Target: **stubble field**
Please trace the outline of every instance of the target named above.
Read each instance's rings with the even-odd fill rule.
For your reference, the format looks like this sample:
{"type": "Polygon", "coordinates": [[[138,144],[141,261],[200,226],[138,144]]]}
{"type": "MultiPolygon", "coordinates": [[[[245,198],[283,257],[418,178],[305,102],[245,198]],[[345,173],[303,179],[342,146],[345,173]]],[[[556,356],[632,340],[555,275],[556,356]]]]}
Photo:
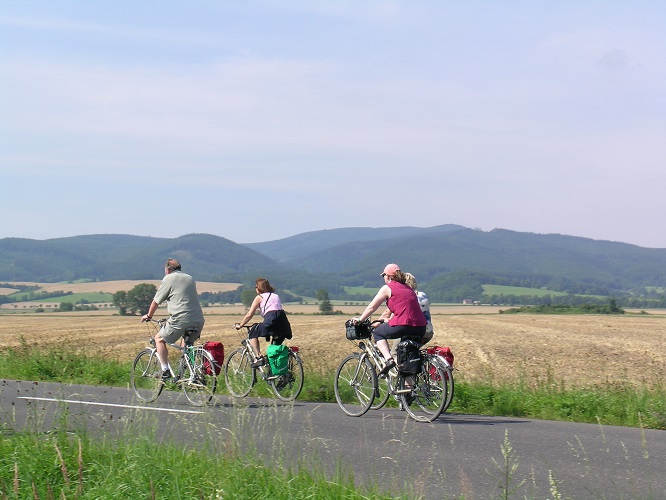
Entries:
{"type": "MultiPolygon", "coordinates": [[[[573,386],[605,385],[628,381],[634,384],[662,385],[666,374],[666,314],[642,314],[619,316],[593,316],[509,315],[497,313],[497,308],[435,308],[433,319],[436,334],[431,344],[448,345],[456,356],[457,375],[461,380],[506,382],[521,380],[531,383],[547,381],[573,386]]],[[[33,347],[65,346],[117,360],[129,360],[146,345],[149,329],[138,317],[121,317],[109,312],[92,313],[0,314],[0,347],[19,346],[21,335],[33,347]]],[[[295,335],[290,344],[298,345],[308,370],[326,372],[335,368],[342,357],[353,350],[354,346],[344,338],[344,320],[362,311],[363,307],[343,307],[345,315],[325,316],[303,313],[308,307],[287,308],[295,335]]],[[[206,324],[202,340],[217,340],[223,342],[227,351],[239,345],[238,332],[231,326],[242,317],[243,307],[206,308],[206,324]]],[[[166,314],[161,307],[156,315],[166,314]]]]}

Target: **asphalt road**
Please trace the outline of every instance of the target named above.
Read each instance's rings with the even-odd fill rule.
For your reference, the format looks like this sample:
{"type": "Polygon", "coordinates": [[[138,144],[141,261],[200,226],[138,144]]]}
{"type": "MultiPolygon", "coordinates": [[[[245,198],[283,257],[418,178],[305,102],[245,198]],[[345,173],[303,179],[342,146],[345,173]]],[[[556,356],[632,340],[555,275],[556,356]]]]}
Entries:
{"type": "Polygon", "coordinates": [[[173,438],[196,445],[204,440],[221,453],[233,443],[270,461],[319,467],[331,473],[338,467],[353,473],[358,483],[373,482],[388,490],[406,488],[425,499],[464,498],[468,500],[502,497],[506,467],[516,467],[508,489],[515,490],[510,498],[553,498],[557,492],[562,498],[583,499],[607,499],[666,498],[666,432],[607,426],[445,413],[434,423],[417,423],[396,409],[372,411],[361,417],[348,417],[333,403],[305,403],[285,404],[273,399],[247,398],[238,402],[224,396],[216,396],[211,406],[203,408],[191,407],[180,394],[166,392],[152,405],[139,404],[129,389],[0,380],[0,422],[5,430],[48,430],[62,420],[60,416],[67,410],[67,425],[74,430],[84,427],[112,437],[132,432],[152,432],[157,440],[173,438]]]}

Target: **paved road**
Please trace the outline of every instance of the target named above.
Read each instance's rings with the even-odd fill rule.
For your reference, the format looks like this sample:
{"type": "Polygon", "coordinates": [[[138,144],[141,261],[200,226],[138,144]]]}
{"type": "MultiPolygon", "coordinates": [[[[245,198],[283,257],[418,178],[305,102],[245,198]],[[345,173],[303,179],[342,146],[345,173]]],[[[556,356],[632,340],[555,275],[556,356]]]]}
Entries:
{"type": "Polygon", "coordinates": [[[507,441],[514,451],[509,464],[517,465],[511,487],[517,488],[512,498],[552,498],[551,485],[553,480],[562,498],[585,499],[604,499],[666,498],[666,432],[616,427],[458,414],[446,414],[432,424],[415,423],[397,409],[371,411],[361,418],[346,417],[336,405],[298,402],[292,405],[269,399],[248,398],[237,404],[228,397],[216,396],[212,406],[203,408],[190,407],[178,393],[165,393],[153,405],[140,405],[128,389],[0,380],[0,422],[18,431],[28,427],[51,428],[66,408],[69,415],[67,425],[74,429],[84,426],[112,436],[134,431],[156,433],[155,420],[160,419],[162,432],[156,439],[172,436],[195,443],[206,442],[221,453],[234,443],[267,459],[310,466],[318,464],[329,472],[340,465],[351,471],[358,482],[375,482],[387,489],[406,487],[426,499],[463,498],[468,500],[500,497],[505,462],[502,447],[507,441]]]}

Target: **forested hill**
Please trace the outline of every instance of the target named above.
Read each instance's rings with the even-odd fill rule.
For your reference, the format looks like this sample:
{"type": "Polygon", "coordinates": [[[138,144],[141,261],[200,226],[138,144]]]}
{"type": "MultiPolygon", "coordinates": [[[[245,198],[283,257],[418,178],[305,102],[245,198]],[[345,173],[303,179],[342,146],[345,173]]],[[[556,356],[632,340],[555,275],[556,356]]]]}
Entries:
{"type": "Polygon", "coordinates": [[[627,244],[560,235],[523,233],[499,229],[486,232],[455,225],[443,225],[429,228],[406,227],[392,228],[352,228],[310,232],[276,241],[242,245],[221,237],[207,234],[192,234],[174,238],[154,238],[126,235],[92,235],[44,240],[10,238],[0,239],[0,283],[21,281],[54,282],[79,280],[158,279],[163,276],[163,263],[167,257],[178,258],[183,264],[183,269],[201,281],[229,281],[251,283],[256,276],[266,276],[280,288],[304,295],[323,287],[329,290],[332,298],[346,298],[344,286],[364,286],[375,289],[382,284],[379,274],[386,263],[395,262],[418,277],[420,287],[437,300],[456,300],[460,297],[477,298],[483,294],[482,285],[492,284],[539,288],[568,293],[608,296],[645,296],[663,294],[666,287],[666,249],[649,249],[627,244]]]}
{"type": "Polygon", "coordinates": [[[191,234],[172,239],[143,237],[127,235],[92,235],[44,240],[37,240],[10,238],[0,240],[0,281],[25,281],[52,282],[88,279],[101,281],[123,279],[161,279],[164,274],[164,262],[170,257],[180,260],[184,270],[194,275],[201,281],[222,281],[225,277],[250,272],[272,273],[281,270],[282,266],[272,259],[224,238],[205,234],[191,234]]]}
{"type": "Polygon", "coordinates": [[[649,249],[627,244],[554,234],[546,235],[497,229],[487,232],[457,226],[447,225],[416,232],[399,228],[392,234],[381,231],[379,238],[367,238],[375,230],[368,228],[364,229],[364,238],[352,241],[346,237],[341,244],[334,238],[320,239],[320,247],[306,254],[295,244],[291,251],[288,243],[298,240],[301,236],[252,246],[267,256],[278,259],[286,266],[310,272],[325,270],[342,275],[348,284],[371,283],[376,286],[376,277],[385,263],[396,262],[417,276],[420,281],[428,282],[452,272],[471,271],[490,275],[531,277],[532,281],[575,280],[583,283],[603,282],[618,288],[640,286],[666,286],[666,249],[649,249]],[[277,247],[275,254],[270,251],[277,247]]]}
{"type": "Polygon", "coordinates": [[[303,258],[307,258],[341,245],[352,243],[368,243],[375,247],[384,241],[398,238],[407,239],[417,239],[423,235],[438,233],[444,233],[466,229],[462,226],[450,224],[427,228],[409,226],[390,228],[379,228],[357,227],[315,231],[303,233],[283,239],[266,242],[243,244],[246,246],[272,258],[280,262],[297,262],[303,258]]]}

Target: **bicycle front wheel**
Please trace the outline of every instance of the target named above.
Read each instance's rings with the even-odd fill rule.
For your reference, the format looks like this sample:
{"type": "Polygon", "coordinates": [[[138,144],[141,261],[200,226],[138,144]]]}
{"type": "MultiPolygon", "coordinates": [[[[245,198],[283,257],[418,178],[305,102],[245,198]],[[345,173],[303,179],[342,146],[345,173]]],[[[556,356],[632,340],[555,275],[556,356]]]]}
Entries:
{"type": "Polygon", "coordinates": [[[438,418],[444,409],[447,401],[447,382],[444,373],[438,364],[432,364],[426,355],[422,361],[422,370],[416,375],[408,377],[399,376],[398,388],[406,391],[409,386],[412,390],[408,392],[401,392],[403,407],[414,420],[421,422],[431,422],[438,418]]]}
{"type": "Polygon", "coordinates": [[[190,403],[196,406],[203,406],[211,401],[216,390],[217,384],[217,374],[215,370],[216,365],[214,359],[211,354],[202,347],[196,347],[194,350],[193,363],[189,363],[182,359],[183,367],[182,377],[180,381],[183,390],[190,403]]]}
{"type": "Polygon", "coordinates": [[[138,399],[144,402],[154,402],[160,394],[164,386],[161,377],[162,371],[158,357],[154,349],[146,349],[138,354],[133,363],[131,373],[131,385],[138,399]]]}
{"type": "Polygon", "coordinates": [[[375,393],[375,398],[373,403],[370,409],[374,410],[378,410],[384,407],[388,401],[392,391],[391,376],[389,373],[387,376],[382,378],[378,377],[377,380],[377,390],[375,393]]]}
{"type": "Polygon", "coordinates": [[[224,369],[225,380],[227,388],[232,396],[239,398],[247,396],[254,385],[255,377],[253,368],[251,366],[252,361],[248,352],[245,348],[238,348],[230,353],[225,362],[224,369]]]}
{"type": "Polygon", "coordinates": [[[303,366],[299,356],[290,350],[289,355],[289,365],[288,372],[284,375],[279,376],[277,379],[271,379],[270,382],[272,388],[278,398],[284,401],[292,401],[296,399],[300,393],[302,389],[304,381],[303,366]]]}
{"type": "Polygon", "coordinates": [[[354,416],[360,416],[366,413],[371,406],[375,397],[375,392],[377,389],[377,377],[375,369],[370,362],[359,354],[355,353],[345,357],[336,370],[334,382],[334,388],[336,399],[340,407],[347,415],[354,416]]]}

